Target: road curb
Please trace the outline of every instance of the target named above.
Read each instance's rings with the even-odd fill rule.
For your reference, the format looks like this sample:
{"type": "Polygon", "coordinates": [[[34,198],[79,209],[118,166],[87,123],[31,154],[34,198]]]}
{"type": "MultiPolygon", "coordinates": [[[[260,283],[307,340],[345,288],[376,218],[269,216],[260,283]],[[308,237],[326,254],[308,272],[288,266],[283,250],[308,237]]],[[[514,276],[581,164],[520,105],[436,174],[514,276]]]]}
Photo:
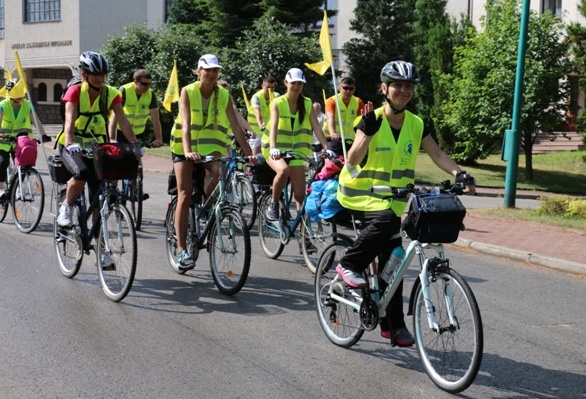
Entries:
{"type": "Polygon", "coordinates": [[[510,259],[515,261],[532,263],[552,269],[574,274],[586,275],[586,264],[531,253],[490,244],[476,242],[472,240],[464,238],[458,238],[454,245],[473,249],[479,252],[488,254],[499,257],[510,259]]]}

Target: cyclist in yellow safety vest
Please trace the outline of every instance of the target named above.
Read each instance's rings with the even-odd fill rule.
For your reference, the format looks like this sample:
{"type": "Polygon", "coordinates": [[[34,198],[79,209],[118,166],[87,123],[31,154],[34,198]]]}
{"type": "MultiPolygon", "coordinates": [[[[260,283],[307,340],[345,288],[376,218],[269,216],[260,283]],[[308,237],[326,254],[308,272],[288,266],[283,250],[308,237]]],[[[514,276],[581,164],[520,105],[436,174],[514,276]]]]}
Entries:
{"type": "Polygon", "coordinates": [[[263,80],[261,90],[258,91],[252,96],[250,106],[248,110],[247,120],[256,136],[253,140],[249,140],[250,145],[254,154],[257,154],[261,152],[261,138],[269,122],[270,114],[270,110],[269,106],[271,101],[278,97],[279,93],[275,92],[276,80],[271,76],[266,76],[263,80]]]}
{"type": "MultiPolygon", "coordinates": [[[[202,158],[209,155],[216,157],[227,155],[227,148],[229,141],[227,135],[230,126],[237,141],[251,163],[255,163],[255,158],[245,137],[243,130],[238,123],[233,104],[228,91],[218,85],[218,79],[221,67],[217,57],[211,54],[205,54],[199,59],[196,73],[199,77],[199,81],[190,84],[182,88],[179,102],[180,112],[171,135],[171,150],[175,175],[177,181],[178,197],[175,216],[175,227],[177,238],[177,248],[179,269],[187,270],[195,267],[195,262],[188,253],[186,244],[188,216],[192,190],[192,176],[195,164],[201,162],[202,158]]],[[[207,195],[211,194],[217,183],[221,170],[221,162],[205,163],[204,168],[208,170],[213,178],[207,188],[207,195]]]]}
{"type": "Polygon", "coordinates": [[[343,129],[343,136],[344,140],[354,140],[355,133],[353,124],[356,118],[361,115],[364,108],[364,104],[362,100],[354,95],[356,87],[355,80],[351,77],[347,76],[341,79],[338,87],[339,93],[336,101],[336,96],[332,96],[326,100],[325,109],[326,113],[327,133],[329,149],[333,151],[339,156],[344,154],[342,145],[347,146],[342,141],[342,135],[341,128],[343,129]],[[340,119],[338,113],[338,106],[340,110],[342,125],[340,128],[340,119]]]}
{"type": "MultiPolygon", "coordinates": [[[[152,91],[151,87],[152,83],[152,76],[148,70],[140,69],[133,74],[133,81],[122,86],[119,89],[122,96],[122,103],[125,115],[129,121],[138,140],[145,143],[146,138],[144,134],[148,119],[150,118],[154,133],[154,141],[151,143],[153,147],[159,147],[163,145],[162,130],[160,120],[159,107],[156,97],[152,91]]],[[[110,121],[109,135],[112,141],[126,142],[126,139],[120,128],[115,114],[110,121]]]]}
{"type": "MultiPolygon", "coordinates": [[[[384,265],[389,258],[393,249],[402,243],[400,232],[401,216],[406,206],[406,199],[384,200],[380,194],[371,193],[370,188],[375,185],[383,185],[400,188],[414,182],[415,162],[421,146],[439,168],[456,177],[456,181],[465,183],[470,194],[475,194],[475,182],[473,177],[462,171],[454,161],[438,147],[432,136],[426,133],[422,119],[405,109],[413,97],[415,84],[421,80],[414,65],[404,61],[394,61],[385,65],[381,72],[381,90],[387,103],[375,110],[371,101],[367,103],[361,119],[356,126],[356,136],[340,175],[337,198],[342,206],[348,209],[353,216],[363,222],[360,235],[342,258],[336,268],[346,284],[353,289],[362,288],[368,285],[363,277],[364,269],[378,256],[380,265],[384,265]],[[368,154],[365,167],[358,166],[368,154]]],[[[414,339],[406,327],[404,319],[401,281],[397,291],[393,296],[386,311],[386,316],[381,323],[381,336],[391,340],[398,346],[410,346],[414,344],[414,339]]],[[[382,290],[386,289],[387,283],[379,277],[382,290]]]]}
{"type": "Polygon", "coordinates": [[[6,88],[8,93],[8,97],[0,102],[0,119],[1,123],[0,138],[0,201],[6,200],[6,195],[4,187],[7,177],[7,170],[9,163],[10,157],[14,150],[16,143],[13,139],[18,135],[27,133],[29,137],[33,138],[31,116],[33,111],[30,101],[25,98],[26,88],[23,80],[17,78],[11,80],[6,83],[6,88]]]}
{"type": "MultiPolygon", "coordinates": [[[[62,101],[65,103],[65,118],[64,129],[58,139],[60,155],[65,167],[73,176],[68,182],[65,200],[60,207],[57,222],[61,227],[68,227],[72,225],[72,207],[76,199],[84,189],[87,181],[90,200],[92,200],[99,185],[93,159],[83,155],[83,149],[87,148],[94,142],[105,142],[108,126],[106,118],[110,112],[114,114],[128,142],[137,142],[132,127],[124,113],[120,92],[114,87],[105,84],[109,70],[109,63],[102,54],[91,51],[86,51],[80,55],[80,64],[82,83],[77,85],[72,85],[66,92],[62,101]]],[[[103,259],[102,264],[112,263],[107,259],[103,259]]]]}
{"type": "Polygon", "coordinates": [[[262,153],[268,164],[276,173],[273,183],[272,198],[266,211],[268,220],[278,220],[278,201],[282,191],[287,183],[287,179],[291,180],[294,197],[298,210],[303,201],[306,190],[305,172],[303,160],[291,160],[288,165],[280,155],[289,150],[294,150],[308,156],[312,155],[311,146],[314,134],[323,147],[323,151],[330,157],[336,155],[327,149],[327,142],[313,109],[312,100],[302,95],[303,86],[306,81],[303,72],[297,68],[292,68],[286,73],[285,84],[287,90],[286,94],[275,99],[271,104],[270,128],[269,132],[265,132],[262,138],[262,153]]]}

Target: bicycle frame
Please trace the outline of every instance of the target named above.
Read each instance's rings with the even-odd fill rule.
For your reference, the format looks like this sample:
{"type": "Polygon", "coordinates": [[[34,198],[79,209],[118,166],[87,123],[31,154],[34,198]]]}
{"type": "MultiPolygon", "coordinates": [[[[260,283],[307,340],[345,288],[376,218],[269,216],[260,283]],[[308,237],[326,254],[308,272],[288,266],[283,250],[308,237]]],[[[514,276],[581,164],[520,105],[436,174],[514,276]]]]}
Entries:
{"type": "MultiPolygon", "coordinates": [[[[418,282],[414,284],[409,303],[409,315],[412,314],[414,295],[419,283],[423,285],[423,294],[426,299],[426,310],[429,323],[429,327],[435,331],[440,330],[436,320],[429,293],[429,284],[427,278],[430,267],[436,263],[447,264],[444,253],[444,246],[441,244],[423,244],[414,239],[408,246],[402,261],[394,270],[389,280],[389,284],[381,296],[378,281],[378,275],[375,264],[370,263],[368,276],[370,288],[368,292],[374,296],[380,318],[385,316],[387,307],[390,302],[412,261],[415,255],[419,255],[419,261],[421,268],[419,275],[418,282]],[[429,249],[434,249],[438,254],[440,258],[428,257],[424,252],[429,249]],[[434,261],[438,258],[440,262],[434,261]]],[[[331,285],[329,294],[332,298],[349,306],[359,311],[363,300],[358,298],[357,302],[351,302],[336,294],[332,288],[338,282],[342,280],[341,276],[336,276],[331,285]]],[[[450,282],[446,280],[446,302],[448,303],[450,322],[458,329],[458,324],[451,301],[451,293],[450,282]]]]}

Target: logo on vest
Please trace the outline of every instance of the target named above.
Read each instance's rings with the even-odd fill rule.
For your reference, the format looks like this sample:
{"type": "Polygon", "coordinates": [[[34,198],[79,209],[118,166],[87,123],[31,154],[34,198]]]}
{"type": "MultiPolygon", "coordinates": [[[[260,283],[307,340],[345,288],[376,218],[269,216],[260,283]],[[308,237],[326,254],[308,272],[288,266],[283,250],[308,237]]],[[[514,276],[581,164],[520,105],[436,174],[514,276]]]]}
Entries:
{"type": "Polygon", "coordinates": [[[376,147],[375,150],[375,152],[389,152],[391,151],[391,147],[376,147]]]}
{"type": "Polygon", "coordinates": [[[404,153],[408,155],[412,155],[413,151],[413,144],[412,142],[408,142],[407,144],[406,142],[404,149],[404,153]]]}

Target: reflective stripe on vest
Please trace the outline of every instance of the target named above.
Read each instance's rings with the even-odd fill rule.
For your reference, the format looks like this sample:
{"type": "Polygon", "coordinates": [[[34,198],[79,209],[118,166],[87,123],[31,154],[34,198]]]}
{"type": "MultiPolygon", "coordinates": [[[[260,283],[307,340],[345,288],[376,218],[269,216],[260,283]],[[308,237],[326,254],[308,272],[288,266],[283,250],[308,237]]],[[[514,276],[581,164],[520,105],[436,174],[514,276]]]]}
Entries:
{"type": "MultiPolygon", "coordinates": [[[[152,90],[150,89],[138,98],[136,91],[134,82],[123,85],[125,93],[124,112],[132,127],[136,136],[144,132],[147,121],[150,115],[150,111],[149,107],[152,100],[152,90]]],[[[119,124],[117,129],[120,129],[119,124]]]]}
{"type": "Polygon", "coordinates": [[[407,198],[403,199],[384,200],[384,195],[369,192],[373,185],[384,185],[392,187],[404,187],[408,184],[414,182],[414,169],[423,134],[423,123],[421,119],[408,111],[405,111],[405,117],[398,141],[396,143],[388,122],[383,113],[384,106],[375,111],[377,117],[382,115],[383,119],[380,130],[373,137],[369,144],[367,161],[363,168],[346,164],[340,174],[337,198],[342,206],[349,209],[367,211],[385,210],[391,208],[397,216],[401,216],[407,204],[407,198]]]}
{"type": "MultiPolygon", "coordinates": [[[[190,129],[191,135],[191,152],[197,152],[204,157],[214,152],[218,152],[223,155],[227,154],[227,147],[230,143],[228,137],[228,131],[230,125],[226,111],[229,99],[229,92],[222,87],[218,87],[218,96],[217,105],[215,98],[216,96],[215,91],[209,99],[207,114],[204,121],[202,96],[199,87],[199,81],[186,86],[186,90],[189,98],[191,123],[190,129]],[[214,119],[216,119],[216,124],[214,127],[214,119]]],[[[184,155],[182,136],[182,124],[181,115],[179,114],[175,121],[174,128],[171,135],[171,150],[173,154],[184,155]]]]}

